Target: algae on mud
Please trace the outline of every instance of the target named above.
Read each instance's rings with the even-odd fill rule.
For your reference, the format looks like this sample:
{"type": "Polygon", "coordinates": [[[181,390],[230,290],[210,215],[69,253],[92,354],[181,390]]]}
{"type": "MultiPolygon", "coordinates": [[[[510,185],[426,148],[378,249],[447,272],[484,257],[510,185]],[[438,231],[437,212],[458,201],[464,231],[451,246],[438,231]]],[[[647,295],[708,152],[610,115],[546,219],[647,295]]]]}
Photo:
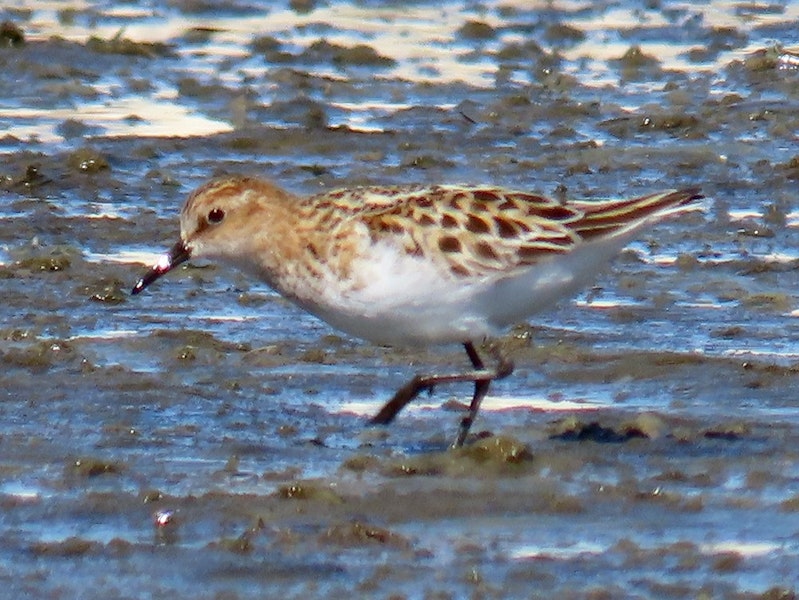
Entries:
{"type": "Polygon", "coordinates": [[[3,318],[0,330],[0,503],[3,507],[0,576],[9,595],[76,596],[90,590],[106,596],[337,596],[359,591],[373,596],[636,596],[788,597],[796,592],[799,519],[797,504],[796,318],[797,259],[796,175],[797,77],[789,49],[799,18],[795,5],[597,5],[480,8],[451,3],[376,6],[294,1],[285,6],[234,5],[221,13],[181,2],[142,13],[122,5],[92,5],[49,12],[32,3],[1,9],[0,58],[1,137],[0,278],[3,318]],[[490,182],[571,197],[618,196],[696,184],[712,199],[707,212],[658,228],[628,250],[590,291],[504,338],[516,358],[518,378],[502,383],[485,403],[479,439],[462,454],[444,451],[456,414],[445,407],[468,390],[442,387],[386,430],[365,428],[366,416],[420,365],[447,365],[457,360],[454,351],[387,351],[340,337],[242,276],[198,264],[181,271],[168,292],[131,300],[119,291],[176,231],[176,215],[186,191],[216,173],[246,170],[299,192],[367,183],[490,182]],[[174,515],[176,527],[165,536],[152,520],[159,511],[174,515]],[[354,65],[345,49],[367,49],[354,65]],[[479,448],[494,443],[499,457],[479,448]]]}

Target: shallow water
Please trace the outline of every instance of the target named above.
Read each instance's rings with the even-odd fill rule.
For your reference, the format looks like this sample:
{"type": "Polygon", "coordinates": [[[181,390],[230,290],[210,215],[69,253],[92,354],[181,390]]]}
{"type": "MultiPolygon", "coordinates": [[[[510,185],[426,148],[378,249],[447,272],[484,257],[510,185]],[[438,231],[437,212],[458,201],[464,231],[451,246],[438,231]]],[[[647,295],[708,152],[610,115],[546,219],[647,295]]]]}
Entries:
{"type": "Polygon", "coordinates": [[[794,3],[601,3],[508,1],[500,3],[232,3],[221,13],[202,3],[16,2],[0,16],[22,30],[24,45],[8,25],[0,34],[0,152],[0,283],[2,291],[0,343],[0,581],[9,597],[336,597],[355,594],[370,597],[790,597],[799,582],[799,416],[795,392],[799,370],[797,331],[799,68],[795,53],[799,6],[794,3]],[[190,264],[133,299],[127,292],[140,274],[177,236],[177,213],[186,194],[213,174],[232,171],[261,174],[298,193],[363,183],[487,182],[582,198],[638,194],[671,187],[700,186],[708,198],[704,209],[645,232],[590,289],[511,332],[502,340],[516,359],[517,373],[493,386],[467,449],[448,451],[468,388],[444,387],[405,410],[390,428],[369,428],[365,421],[413,372],[463,365],[458,347],[412,351],[376,348],[340,335],[243,275],[205,264],[190,264]]]}

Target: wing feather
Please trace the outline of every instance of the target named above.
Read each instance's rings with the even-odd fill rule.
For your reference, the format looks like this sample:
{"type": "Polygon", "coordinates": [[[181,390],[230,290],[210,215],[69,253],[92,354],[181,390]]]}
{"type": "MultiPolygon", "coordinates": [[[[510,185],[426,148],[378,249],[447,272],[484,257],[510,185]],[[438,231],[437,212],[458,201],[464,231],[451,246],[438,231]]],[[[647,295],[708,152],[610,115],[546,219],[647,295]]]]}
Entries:
{"type": "Polygon", "coordinates": [[[675,190],[624,200],[559,202],[543,196],[491,187],[443,186],[419,186],[367,187],[329,192],[309,199],[317,203],[328,203],[364,223],[373,241],[389,240],[413,256],[425,257],[440,266],[442,270],[456,277],[479,277],[503,274],[531,266],[554,255],[568,253],[578,244],[621,234],[656,220],[701,197],[696,189],[675,190]]]}

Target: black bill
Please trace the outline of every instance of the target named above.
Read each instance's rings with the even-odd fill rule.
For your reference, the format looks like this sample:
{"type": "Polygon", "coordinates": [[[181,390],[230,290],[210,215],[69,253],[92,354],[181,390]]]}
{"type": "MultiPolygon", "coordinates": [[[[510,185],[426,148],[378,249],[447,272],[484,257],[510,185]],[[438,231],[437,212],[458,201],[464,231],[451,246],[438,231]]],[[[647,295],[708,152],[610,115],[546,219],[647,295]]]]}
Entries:
{"type": "Polygon", "coordinates": [[[190,255],[190,251],[182,241],[179,241],[165,254],[161,256],[157,263],[136,283],[130,294],[136,295],[156,280],[177,266],[189,259],[190,255]]]}

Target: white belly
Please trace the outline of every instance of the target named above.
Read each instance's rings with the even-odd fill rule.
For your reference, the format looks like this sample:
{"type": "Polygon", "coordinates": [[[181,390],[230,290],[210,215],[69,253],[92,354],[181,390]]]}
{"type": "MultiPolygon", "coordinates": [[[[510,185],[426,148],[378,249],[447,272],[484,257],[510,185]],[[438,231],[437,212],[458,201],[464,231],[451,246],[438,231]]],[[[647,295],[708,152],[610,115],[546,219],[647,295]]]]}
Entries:
{"type": "Polygon", "coordinates": [[[373,246],[371,254],[354,263],[353,270],[358,276],[357,284],[348,289],[338,281],[331,281],[318,301],[304,307],[336,328],[355,336],[383,345],[425,345],[462,342],[500,333],[503,329],[526,320],[529,316],[553,306],[558,300],[570,296],[590,282],[627,241],[622,238],[613,238],[579,246],[569,253],[552,256],[535,265],[508,273],[494,272],[477,277],[457,277],[443,267],[424,258],[412,256],[387,245],[373,246]]]}

